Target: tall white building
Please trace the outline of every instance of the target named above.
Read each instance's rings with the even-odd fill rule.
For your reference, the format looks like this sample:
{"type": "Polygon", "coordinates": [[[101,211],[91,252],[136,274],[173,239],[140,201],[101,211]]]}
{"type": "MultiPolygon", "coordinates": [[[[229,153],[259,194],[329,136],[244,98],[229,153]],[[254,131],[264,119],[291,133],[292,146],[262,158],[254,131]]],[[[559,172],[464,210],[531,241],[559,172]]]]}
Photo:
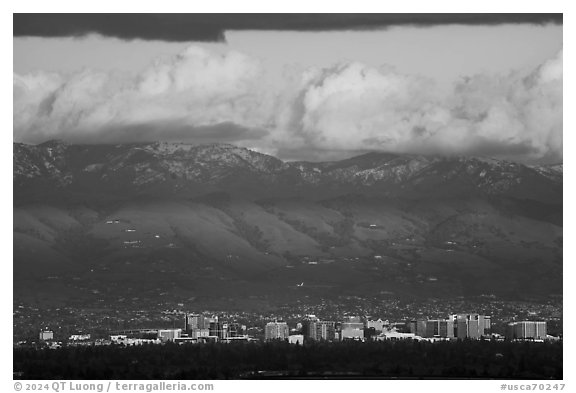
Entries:
{"type": "Polygon", "coordinates": [[[280,322],[274,321],[276,322],[270,322],[266,324],[265,329],[265,341],[278,340],[284,340],[288,339],[289,335],[289,328],[286,322],[280,322]]]}

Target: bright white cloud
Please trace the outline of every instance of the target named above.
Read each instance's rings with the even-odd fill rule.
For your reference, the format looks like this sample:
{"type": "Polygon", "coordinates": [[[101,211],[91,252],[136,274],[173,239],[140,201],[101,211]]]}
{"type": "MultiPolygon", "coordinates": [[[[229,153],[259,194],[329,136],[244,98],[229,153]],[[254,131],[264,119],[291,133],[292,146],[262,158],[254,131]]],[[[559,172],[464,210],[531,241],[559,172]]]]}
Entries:
{"type": "MultiPolygon", "coordinates": [[[[194,141],[200,131],[205,136],[211,126],[227,123],[238,125],[214,134],[214,141],[224,140],[232,133],[254,129],[267,130],[268,136],[260,133],[238,136],[234,140],[251,140],[249,144],[268,151],[276,149],[359,150],[382,150],[396,152],[470,154],[492,155],[525,160],[562,160],[562,52],[524,77],[517,73],[506,75],[475,75],[458,82],[449,94],[441,93],[432,80],[422,77],[403,74],[387,66],[376,68],[357,63],[340,64],[324,69],[287,69],[282,83],[270,83],[266,70],[258,60],[238,52],[215,53],[193,46],[175,57],[157,60],[138,75],[85,70],[71,75],[40,73],[14,76],[14,140],[37,143],[52,138],[102,140],[126,139],[126,129],[148,128],[145,138],[157,140],[179,138],[194,141]]],[[[134,140],[141,140],[142,134],[134,131],[134,140]]]]}
{"type": "MultiPolygon", "coordinates": [[[[172,58],[157,60],[140,74],[136,75],[97,72],[88,70],[57,79],[54,75],[41,73],[14,77],[14,122],[14,140],[35,141],[56,138],[67,138],[80,139],[84,136],[105,132],[109,134],[116,128],[169,124],[177,127],[179,131],[186,126],[193,128],[229,122],[250,128],[263,126],[270,110],[266,87],[262,82],[264,71],[258,61],[238,52],[230,52],[223,55],[214,54],[197,47],[192,47],[172,58]]],[[[171,129],[158,129],[158,140],[170,135],[171,129]]],[[[114,136],[107,135],[107,141],[114,136]]]]}

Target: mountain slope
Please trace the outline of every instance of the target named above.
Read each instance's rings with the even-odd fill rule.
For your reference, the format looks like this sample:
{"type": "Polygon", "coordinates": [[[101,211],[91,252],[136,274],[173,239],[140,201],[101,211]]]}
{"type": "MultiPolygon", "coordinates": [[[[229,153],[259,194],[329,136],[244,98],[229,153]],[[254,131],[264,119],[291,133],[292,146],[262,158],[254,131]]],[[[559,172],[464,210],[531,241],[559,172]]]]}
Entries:
{"type": "Polygon", "coordinates": [[[486,294],[516,298],[562,294],[562,166],[532,166],[481,158],[415,156],[372,153],[334,163],[283,162],[273,157],[230,145],[143,144],[131,145],[70,145],[55,141],[36,146],[14,144],[14,272],[16,297],[33,297],[40,293],[73,293],[79,302],[106,302],[130,296],[140,299],[169,299],[176,301],[262,297],[271,300],[286,296],[393,293],[398,296],[470,296],[486,294]],[[300,282],[307,283],[296,295],[292,289],[300,282]]]}
{"type": "Polygon", "coordinates": [[[291,162],[285,163],[273,157],[230,145],[195,145],[161,143],[130,145],[68,145],[61,142],[53,141],[36,146],[14,144],[14,183],[16,200],[30,200],[32,190],[42,190],[48,195],[99,195],[112,193],[125,196],[144,195],[199,195],[220,190],[254,199],[275,196],[326,196],[343,195],[358,191],[364,193],[390,197],[445,196],[485,194],[515,197],[553,203],[561,203],[562,180],[560,167],[532,167],[510,162],[475,158],[449,157],[402,156],[383,153],[372,153],[339,162],[321,163],[291,162]]]}

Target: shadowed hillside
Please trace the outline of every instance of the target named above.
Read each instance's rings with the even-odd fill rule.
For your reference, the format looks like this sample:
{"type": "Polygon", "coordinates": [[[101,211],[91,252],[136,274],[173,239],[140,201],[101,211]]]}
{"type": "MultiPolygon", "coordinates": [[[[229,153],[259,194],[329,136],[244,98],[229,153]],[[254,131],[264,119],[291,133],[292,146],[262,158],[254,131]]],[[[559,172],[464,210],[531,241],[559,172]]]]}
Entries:
{"type": "Polygon", "coordinates": [[[342,161],[323,163],[283,162],[272,157],[230,145],[197,146],[165,143],[138,145],[67,145],[56,141],[36,146],[14,144],[14,264],[15,296],[29,299],[47,294],[52,299],[66,298],[111,300],[132,295],[140,297],[176,296],[183,299],[209,297],[287,296],[300,282],[299,295],[357,293],[368,295],[385,291],[398,295],[431,296],[463,296],[489,294],[513,298],[562,294],[562,166],[533,167],[507,162],[477,158],[409,156],[373,153],[342,161]]]}

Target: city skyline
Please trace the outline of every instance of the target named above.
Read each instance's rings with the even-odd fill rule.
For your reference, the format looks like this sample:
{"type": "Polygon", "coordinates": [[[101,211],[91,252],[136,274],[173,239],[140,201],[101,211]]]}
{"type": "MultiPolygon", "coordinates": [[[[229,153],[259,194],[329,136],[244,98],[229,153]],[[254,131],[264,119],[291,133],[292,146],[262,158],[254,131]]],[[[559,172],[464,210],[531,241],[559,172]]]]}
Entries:
{"type": "MultiPolygon", "coordinates": [[[[13,379],[406,379],[564,379],[564,333],[569,334],[569,319],[564,320],[564,184],[563,180],[564,18],[563,13],[376,13],[258,14],[58,13],[13,13],[12,251],[13,379]]],[[[550,384],[550,389],[563,390],[565,384],[550,384]]]]}

